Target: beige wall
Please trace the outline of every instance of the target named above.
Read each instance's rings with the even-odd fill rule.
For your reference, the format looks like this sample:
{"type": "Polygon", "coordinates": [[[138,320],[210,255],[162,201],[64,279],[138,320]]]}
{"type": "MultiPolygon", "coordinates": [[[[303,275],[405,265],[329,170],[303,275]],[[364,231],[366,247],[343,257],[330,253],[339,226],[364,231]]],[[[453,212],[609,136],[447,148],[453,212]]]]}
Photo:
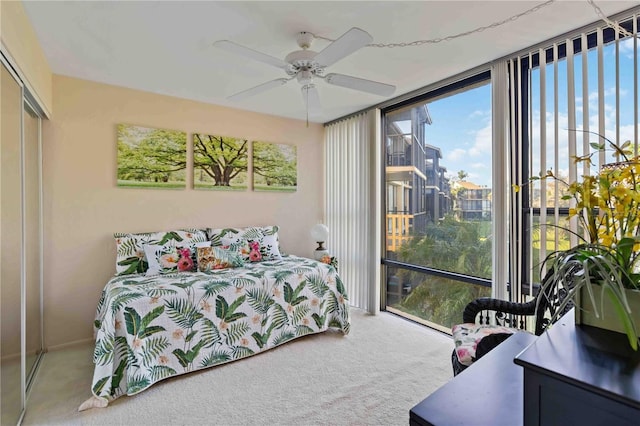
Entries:
{"type": "Polygon", "coordinates": [[[44,155],[45,309],[45,348],[91,337],[95,309],[103,286],[115,270],[115,244],[111,234],[115,232],[157,231],[185,227],[208,227],[262,225],[275,224],[280,226],[281,247],[289,253],[311,257],[314,247],[308,229],[322,219],[323,205],[323,127],[317,123],[306,127],[304,122],[248,112],[54,75],[53,86],[55,118],[43,124],[44,155]],[[199,132],[298,145],[298,192],[292,193],[224,192],[193,190],[128,189],[116,187],[116,127],[117,123],[124,123],[186,131],[190,147],[192,133],[199,132]]]}
{"type": "Polygon", "coordinates": [[[0,37],[3,47],[15,63],[11,64],[17,67],[17,71],[23,81],[30,92],[36,99],[47,116],[51,115],[53,102],[52,89],[52,73],[34,30],[25,12],[21,1],[4,1],[0,2],[0,37]]]}

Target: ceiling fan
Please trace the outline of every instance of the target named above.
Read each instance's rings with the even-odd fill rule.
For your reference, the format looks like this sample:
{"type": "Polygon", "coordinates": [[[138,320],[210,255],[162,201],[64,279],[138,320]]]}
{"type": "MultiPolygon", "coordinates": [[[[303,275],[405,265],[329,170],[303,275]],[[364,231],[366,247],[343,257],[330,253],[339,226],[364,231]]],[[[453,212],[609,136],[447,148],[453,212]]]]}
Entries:
{"type": "Polygon", "coordinates": [[[308,113],[316,116],[321,110],[319,96],[314,82],[318,78],[330,84],[382,96],[390,96],[395,90],[395,86],[374,81],[342,74],[333,73],[325,74],[325,69],[335,63],[372,42],[372,36],[362,29],[353,27],[318,53],[309,49],[315,37],[311,32],[300,32],[297,36],[297,43],[301,49],[290,53],[282,60],[227,40],[216,41],[213,45],[219,48],[284,70],[288,77],[275,79],[232,95],[227,99],[239,101],[285,84],[295,78],[302,85],[301,89],[308,113]]]}

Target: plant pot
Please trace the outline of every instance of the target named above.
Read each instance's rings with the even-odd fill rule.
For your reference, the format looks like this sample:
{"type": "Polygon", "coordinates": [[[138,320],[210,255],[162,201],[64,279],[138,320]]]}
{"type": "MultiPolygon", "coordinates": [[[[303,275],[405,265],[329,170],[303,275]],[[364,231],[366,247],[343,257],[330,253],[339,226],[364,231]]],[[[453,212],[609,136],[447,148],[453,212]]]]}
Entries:
{"type": "MultiPolygon", "coordinates": [[[[576,324],[584,324],[621,333],[625,333],[625,329],[621,320],[618,316],[609,297],[604,294],[604,304],[602,305],[601,299],[602,293],[599,286],[594,286],[594,298],[596,302],[596,307],[601,317],[596,317],[595,312],[589,298],[587,291],[583,286],[580,291],[580,300],[579,304],[580,308],[577,312],[576,317],[576,324]]],[[[625,294],[630,307],[636,330],[640,333],[640,290],[625,289],[625,294]]]]}

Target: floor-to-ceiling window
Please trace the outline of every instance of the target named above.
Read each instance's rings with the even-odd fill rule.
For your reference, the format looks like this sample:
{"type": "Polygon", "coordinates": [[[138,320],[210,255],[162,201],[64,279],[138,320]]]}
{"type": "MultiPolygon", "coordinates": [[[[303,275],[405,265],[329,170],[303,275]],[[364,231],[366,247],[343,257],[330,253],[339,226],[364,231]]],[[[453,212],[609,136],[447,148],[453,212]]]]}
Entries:
{"type": "Polygon", "coordinates": [[[384,186],[385,255],[383,261],[386,273],[383,298],[386,309],[448,331],[453,323],[459,322],[464,305],[476,298],[491,295],[492,257],[492,171],[491,92],[490,75],[488,71],[434,90],[421,96],[383,110],[384,186]]]}
{"type": "Polygon", "coordinates": [[[511,106],[519,110],[517,125],[521,132],[518,140],[514,141],[514,152],[523,152],[522,168],[518,172],[525,189],[519,195],[521,208],[514,210],[514,221],[521,223],[520,258],[516,263],[523,266],[519,280],[521,284],[521,300],[526,300],[535,290],[541,274],[542,260],[552,251],[565,249],[578,243],[584,232],[576,221],[570,222],[567,218],[571,207],[570,200],[563,198],[567,182],[581,181],[583,176],[596,174],[600,167],[616,161],[606,139],[620,146],[629,140],[637,155],[640,136],[638,128],[639,118],[640,57],[638,53],[640,40],[625,33],[638,33],[639,20],[637,16],[620,21],[623,31],[617,32],[610,28],[596,27],[513,59],[510,68],[520,90],[511,106]],[[575,158],[592,154],[593,163],[582,162],[576,163],[575,158]],[[558,179],[529,179],[551,173],[558,179]],[[606,149],[597,149],[601,143],[606,149]]]}

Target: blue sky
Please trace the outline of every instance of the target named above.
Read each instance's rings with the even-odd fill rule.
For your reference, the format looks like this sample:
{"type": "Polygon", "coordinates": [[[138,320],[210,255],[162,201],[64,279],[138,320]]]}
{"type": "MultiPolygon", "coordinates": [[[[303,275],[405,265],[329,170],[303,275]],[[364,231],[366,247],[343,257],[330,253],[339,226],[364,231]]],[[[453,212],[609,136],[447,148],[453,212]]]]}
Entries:
{"type": "Polygon", "coordinates": [[[451,177],[457,176],[459,170],[464,170],[468,175],[467,180],[480,185],[491,186],[491,85],[487,84],[449,97],[437,100],[428,104],[428,108],[432,119],[432,124],[426,127],[426,143],[438,147],[442,150],[443,158],[440,165],[447,168],[447,174],[451,177]]]}
{"type": "MultiPolygon", "coordinates": [[[[480,185],[491,186],[491,86],[489,84],[431,102],[428,106],[433,123],[426,128],[426,143],[441,148],[443,155],[441,165],[447,168],[449,177],[457,176],[458,171],[463,170],[468,174],[467,180],[480,185]]],[[[633,80],[639,76],[634,75],[633,58],[633,39],[628,39],[620,42],[620,140],[633,140],[633,80]]],[[[611,44],[604,48],[605,122],[605,132],[607,137],[614,140],[616,127],[615,88],[615,46],[611,44]]],[[[559,131],[558,145],[560,174],[567,171],[569,161],[567,145],[568,137],[566,62],[560,61],[558,67],[558,90],[560,94],[557,119],[559,131]]],[[[594,49],[588,53],[589,81],[588,85],[589,125],[591,131],[598,131],[597,54],[594,49]]],[[[556,118],[553,103],[553,65],[547,67],[547,112],[545,116],[547,140],[553,141],[556,118]]],[[[583,103],[581,73],[582,60],[579,56],[575,58],[576,82],[576,103],[577,129],[582,127],[583,103]]],[[[533,96],[533,123],[534,153],[539,153],[540,115],[539,99],[533,96]]],[[[532,168],[538,172],[541,167],[538,156],[534,155],[532,168]]],[[[548,155],[545,169],[554,168],[553,155],[548,155]]],[[[539,87],[539,73],[534,71],[532,79],[535,88],[539,87]]],[[[553,152],[553,145],[547,145],[547,152],[553,152]]]]}

